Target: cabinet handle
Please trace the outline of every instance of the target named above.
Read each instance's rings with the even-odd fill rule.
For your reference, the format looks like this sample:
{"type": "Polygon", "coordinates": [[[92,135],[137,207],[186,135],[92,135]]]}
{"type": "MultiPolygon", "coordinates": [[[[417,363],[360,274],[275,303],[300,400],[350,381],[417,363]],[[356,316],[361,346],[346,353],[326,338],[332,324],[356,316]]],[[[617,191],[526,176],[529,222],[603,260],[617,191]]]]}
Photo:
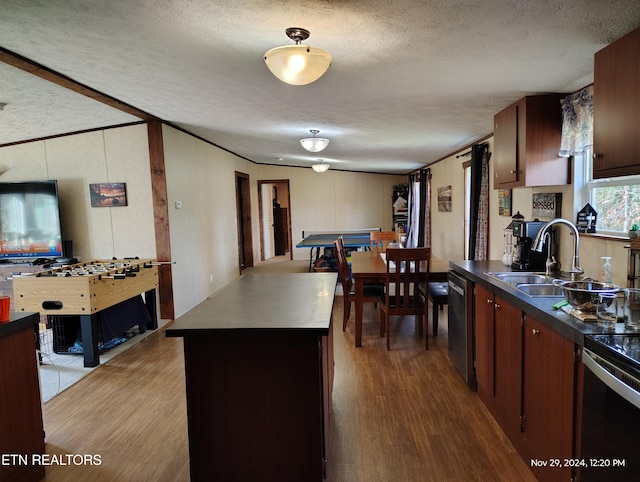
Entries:
{"type": "Polygon", "coordinates": [[[516,172],[516,170],[510,170],[511,175],[512,174],[515,174],[516,172]]]}
{"type": "Polygon", "coordinates": [[[501,307],[501,305],[496,303],[495,305],[494,305],[496,309],[500,309],[501,307]]]}
{"type": "Polygon", "coordinates": [[[492,299],[488,299],[485,301],[489,304],[493,303],[493,300],[492,299]]]}
{"type": "Polygon", "coordinates": [[[540,331],[536,329],[532,329],[532,334],[535,336],[540,334],[540,331]]]}
{"type": "Polygon", "coordinates": [[[595,159],[603,157],[603,154],[601,153],[595,153],[595,151],[592,155],[592,158],[595,159]]]}

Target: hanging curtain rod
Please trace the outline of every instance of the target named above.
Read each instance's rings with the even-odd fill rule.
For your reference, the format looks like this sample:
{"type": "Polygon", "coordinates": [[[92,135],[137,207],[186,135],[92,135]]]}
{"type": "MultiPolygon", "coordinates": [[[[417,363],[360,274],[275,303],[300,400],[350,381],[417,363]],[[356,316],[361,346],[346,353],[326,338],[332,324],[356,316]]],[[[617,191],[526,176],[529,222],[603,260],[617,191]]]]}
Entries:
{"type": "MultiPolygon", "coordinates": [[[[470,150],[468,151],[458,155],[456,155],[456,158],[459,158],[468,155],[472,153],[472,150],[470,150]]],[[[479,146],[488,146],[488,144],[487,142],[483,142],[483,143],[476,144],[479,146]]]]}

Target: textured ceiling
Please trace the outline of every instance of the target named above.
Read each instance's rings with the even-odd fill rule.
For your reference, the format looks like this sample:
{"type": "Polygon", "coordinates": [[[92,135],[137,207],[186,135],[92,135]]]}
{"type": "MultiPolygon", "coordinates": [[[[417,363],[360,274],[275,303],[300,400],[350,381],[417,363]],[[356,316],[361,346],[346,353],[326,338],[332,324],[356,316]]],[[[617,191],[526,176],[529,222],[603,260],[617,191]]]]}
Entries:
{"type": "MultiPolygon", "coordinates": [[[[0,47],[17,54],[210,141],[256,163],[308,166],[322,157],[335,169],[402,174],[433,162],[491,133],[493,114],[524,95],[547,92],[572,92],[592,82],[594,53],[640,24],[640,3],[636,0],[537,0],[447,0],[425,1],[399,0],[329,0],[321,1],[177,0],[0,0],[0,47]],[[328,50],[334,58],[329,71],[317,82],[304,86],[289,86],[276,79],[264,65],[263,56],[268,49],[289,43],[284,30],[296,26],[312,31],[306,44],[328,50]],[[314,155],[303,150],[298,139],[308,136],[309,129],[318,129],[332,141],[325,151],[314,155]]],[[[137,121],[136,117],[61,88],[11,66],[0,64],[0,101],[8,104],[0,114],[0,145],[39,137],[137,121]]]]}

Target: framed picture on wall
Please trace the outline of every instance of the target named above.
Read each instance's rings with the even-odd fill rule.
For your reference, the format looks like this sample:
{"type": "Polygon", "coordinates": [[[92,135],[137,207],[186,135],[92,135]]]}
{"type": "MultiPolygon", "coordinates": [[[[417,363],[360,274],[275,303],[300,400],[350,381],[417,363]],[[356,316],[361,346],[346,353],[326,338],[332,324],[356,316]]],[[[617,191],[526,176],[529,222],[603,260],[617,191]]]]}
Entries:
{"type": "Polygon", "coordinates": [[[125,183],[97,183],[95,184],[89,184],[91,207],[122,207],[127,206],[126,185],[125,183]]]}
{"type": "Polygon", "coordinates": [[[438,211],[443,212],[451,212],[452,208],[452,188],[449,184],[449,186],[439,187],[437,191],[438,211]]]}

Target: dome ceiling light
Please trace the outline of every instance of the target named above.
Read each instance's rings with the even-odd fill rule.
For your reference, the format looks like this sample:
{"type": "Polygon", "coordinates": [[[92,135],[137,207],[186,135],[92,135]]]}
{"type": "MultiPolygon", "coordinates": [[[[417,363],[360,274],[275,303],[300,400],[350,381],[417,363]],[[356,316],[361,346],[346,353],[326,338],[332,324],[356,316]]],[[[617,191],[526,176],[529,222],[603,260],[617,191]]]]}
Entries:
{"type": "Polygon", "coordinates": [[[328,145],[330,141],[326,138],[321,138],[315,137],[320,131],[315,129],[311,129],[310,132],[313,137],[301,139],[300,142],[303,148],[310,152],[319,152],[325,149],[328,145]]]}
{"type": "Polygon", "coordinates": [[[325,50],[300,44],[310,36],[310,31],[300,28],[287,28],[286,33],[289,38],[295,41],[296,45],[283,46],[271,49],[264,56],[265,63],[271,72],[280,80],[290,85],[305,85],[316,81],[326,72],[332,61],[332,56],[325,50]]]}
{"type": "Polygon", "coordinates": [[[320,173],[326,172],[329,168],[329,164],[325,163],[323,159],[318,159],[320,162],[311,166],[314,171],[320,173]]]}

